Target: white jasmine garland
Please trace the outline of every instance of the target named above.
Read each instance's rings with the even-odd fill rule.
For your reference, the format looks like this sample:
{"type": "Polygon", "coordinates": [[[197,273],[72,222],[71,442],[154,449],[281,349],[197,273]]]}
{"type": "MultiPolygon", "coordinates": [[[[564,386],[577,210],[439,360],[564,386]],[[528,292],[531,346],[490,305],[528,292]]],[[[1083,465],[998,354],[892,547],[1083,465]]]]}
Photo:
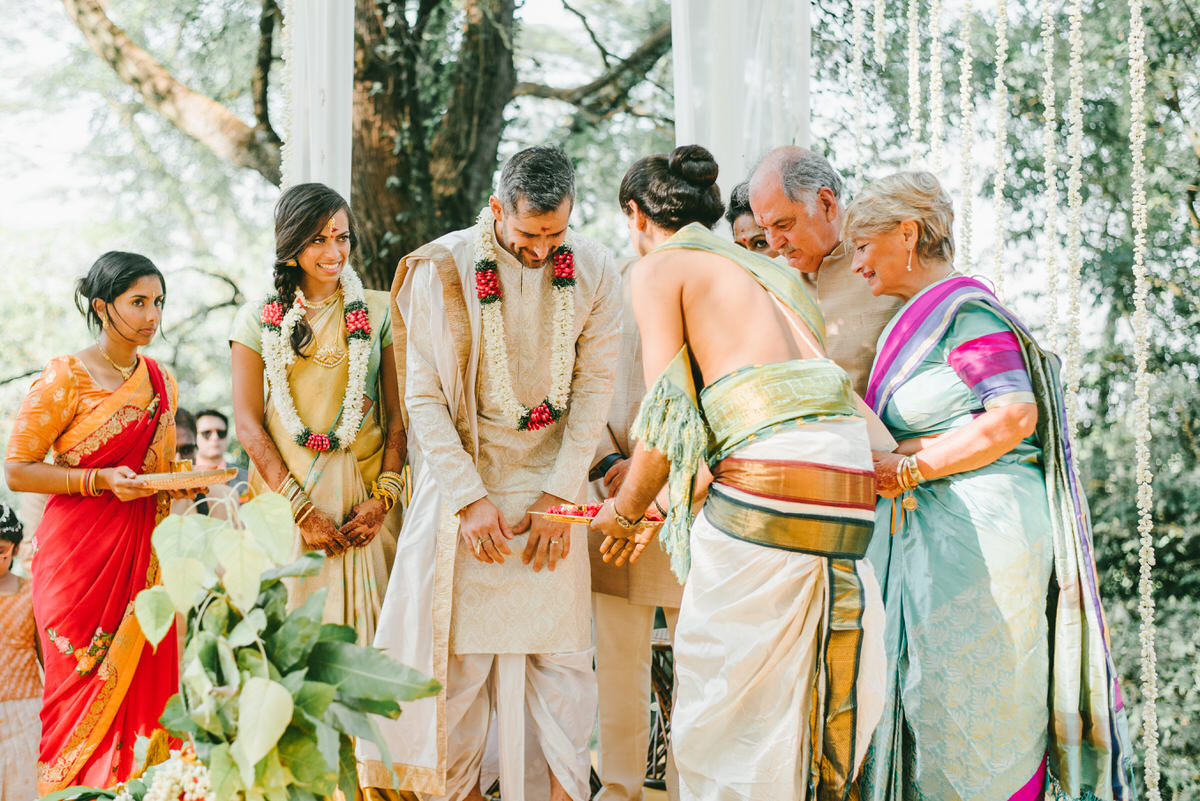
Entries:
{"type": "Polygon", "coordinates": [[[518,430],[535,430],[553,424],[566,410],[569,403],[573,367],[575,308],[575,286],[573,254],[565,244],[555,254],[570,256],[570,280],[559,280],[557,265],[552,295],[554,328],[550,358],[550,388],[545,401],[532,409],[523,406],[516,397],[512,383],[497,272],[489,279],[496,282],[494,289],[481,284],[481,274],[496,271],[497,257],[493,233],[494,215],[486,206],[478,216],[476,228],[477,239],[475,255],[477,294],[481,302],[482,344],[485,357],[492,367],[488,370],[490,391],[499,401],[511,425],[518,430]]]}
{"type": "Polygon", "coordinates": [[[942,0],[932,0],[930,8],[930,115],[929,125],[930,143],[930,161],[932,170],[936,172],[942,168],[943,144],[945,136],[944,84],[942,68],[942,0]]]}
{"type": "Polygon", "coordinates": [[[1139,549],[1139,604],[1140,626],[1142,707],[1142,737],[1145,750],[1144,771],[1147,800],[1157,801],[1161,798],[1158,748],[1159,732],[1157,713],[1158,682],[1156,669],[1155,620],[1152,567],[1155,561],[1152,472],[1150,465],[1150,381],[1147,371],[1148,356],[1147,303],[1149,284],[1145,261],[1148,218],[1145,187],[1145,144],[1146,140],[1145,97],[1146,77],[1145,30],[1141,0],[1129,0],[1130,16],[1129,54],[1130,76],[1130,140],[1132,160],[1132,197],[1134,300],[1133,314],[1135,377],[1135,440],[1139,549]]]}
{"type": "Polygon", "coordinates": [[[1067,241],[1067,334],[1064,370],[1067,418],[1070,436],[1074,439],[1077,429],[1080,412],[1079,392],[1081,368],[1080,341],[1080,303],[1082,258],[1082,179],[1083,129],[1082,0],[1071,0],[1069,19],[1069,95],[1067,109],[1068,134],[1067,143],[1068,168],[1067,173],[1068,222],[1067,241]]]}
{"type": "Polygon", "coordinates": [[[1059,195],[1057,169],[1057,133],[1055,67],[1055,21],[1052,0],[1042,0],[1041,39],[1043,62],[1043,81],[1042,98],[1045,122],[1043,138],[1043,171],[1046,201],[1042,251],[1047,261],[1047,287],[1048,307],[1047,312],[1048,348],[1057,354],[1059,346],[1059,272],[1061,265],[1057,236],[1059,195]]]}
{"type": "MultiPolygon", "coordinates": [[[[338,425],[329,435],[311,430],[299,416],[287,377],[287,368],[297,359],[290,343],[291,335],[300,318],[304,315],[307,304],[303,292],[297,287],[293,303],[283,315],[277,329],[267,323],[262,326],[262,355],[273,404],[289,434],[298,443],[319,451],[349,448],[356,439],[363,417],[363,403],[371,346],[370,328],[366,310],[363,284],[351,266],[346,263],[340,275],[347,329],[348,372],[338,425]],[[360,314],[361,326],[352,330],[350,319],[360,314]]],[[[280,301],[273,294],[264,305],[264,316],[271,304],[280,301]]]]}
{"type": "Polygon", "coordinates": [[[995,224],[995,244],[993,250],[993,273],[997,297],[1004,298],[1004,272],[1005,222],[1007,211],[1004,196],[1008,163],[1007,142],[1009,107],[1009,94],[1006,79],[1006,69],[1009,49],[1007,0],[996,0],[997,12],[996,32],[997,36],[996,44],[994,89],[996,98],[996,126],[994,160],[993,213],[995,224]]]}
{"type": "Polygon", "coordinates": [[[908,86],[910,153],[910,165],[915,165],[922,131],[921,114],[921,94],[919,68],[919,55],[920,43],[919,20],[920,0],[909,0],[907,13],[908,86]]]}
{"type": "Polygon", "coordinates": [[[853,44],[853,55],[851,76],[852,92],[855,101],[854,120],[854,129],[856,160],[856,172],[861,180],[863,173],[863,147],[866,106],[863,87],[864,77],[865,0],[853,0],[853,22],[852,26],[853,44]]]}
{"type": "Polygon", "coordinates": [[[882,68],[886,63],[886,37],[885,22],[886,0],[875,0],[873,12],[874,57],[878,65],[882,68]]]}
{"type": "Polygon", "coordinates": [[[958,239],[959,266],[964,273],[970,273],[973,267],[972,247],[973,211],[973,171],[972,167],[973,137],[973,118],[974,108],[971,82],[973,70],[971,34],[973,17],[970,0],[965,0],[960,39],[961,54],[959,64],[960,147],[961,157],[961,196],[960,231],[958,239]]]}

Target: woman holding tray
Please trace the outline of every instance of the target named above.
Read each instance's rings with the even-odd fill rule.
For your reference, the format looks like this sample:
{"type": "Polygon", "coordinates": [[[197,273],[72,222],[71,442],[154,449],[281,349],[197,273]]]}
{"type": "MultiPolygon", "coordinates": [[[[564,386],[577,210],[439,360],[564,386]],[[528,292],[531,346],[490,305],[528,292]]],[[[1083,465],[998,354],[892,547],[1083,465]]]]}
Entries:
{"type": "Polygon", "coordinates": [[[324,621],[354,626],[361,644],[371,644],[395,546],[406,446],[390,329],[390,300],[387,292],[365,291],[349,260],[356,243],[356,224],[347,203],[337,192],[319,183],[296,185],[283,193],[275,209],[276,255],[273,292],[263,301],[253,302],[239,310],[231,337],[235,421],[240,439],[252,461],[249,481],[252,494],[275,490],[290,500],[297,525],[295,551],[322,550],[328,556],[318,576],[299,579],[289,586],[289,603],[297,605],[324,588],[324,621]]]}
{"type": "Polygon", "coordinates": [[[77,286],[76,304],[99,335],[98,343],[77,353],[53,358],[32,386],[14,423],[6,458],[6,480],[11,490],[50,495],[32,547],[32,596],[44,661],[45,679],[38,767],[38,795],[45,795],[72,785],[112,786],[125,780],[135,768],[133,752],[137,737],[160,728],[158,720],[178,684],[177,639],[169,633],[154,651],[146,642],[131,610],[136,593],[159,581],[150,534],[167,509],[168,498],[138,481],[138,474],[168,470],[175,451],[173,417],[178,395],[173,376],[138,351],[152,340],[160,324],[165,291],[162,273],[142,255],[115,251],[102,254],[77,286]]]}

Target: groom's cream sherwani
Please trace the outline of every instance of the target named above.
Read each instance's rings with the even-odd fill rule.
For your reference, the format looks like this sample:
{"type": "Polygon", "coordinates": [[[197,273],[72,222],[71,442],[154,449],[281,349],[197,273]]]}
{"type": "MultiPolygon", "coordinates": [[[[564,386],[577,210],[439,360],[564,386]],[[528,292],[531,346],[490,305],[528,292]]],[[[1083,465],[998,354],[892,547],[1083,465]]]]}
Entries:
{"type": "MultiPolygon", "coordinates": [[[[496,245],[509,364],[494,364],[485,359],[473,270],[477,236],[474,228],[448,234],[402,259],[393,287],[394,338],[406,355],[401,371],[414,476],[414,493],[399,538],[396,560],[374,642],[402,662],[436,677],[445,688],[437,697],[407,704],[399,721],[382,721],[401,788],[453,799],[463,797],[477,779],[492,710],[498,715],[501,775],[506,799],[523,797],[525,750],[541,754],[572,797],[586,798],[589,764],[587,746],[595,711],[589,607],[590,588],[586,530],[573,526],[570,555],[553,571],[534,572],[519,559],[527,536],[516,536],[503,566],[478,562],[459,539],[456,512],[479,498],[489,496],[512,526],[543,493],[582,501],[587,472],[609,410],[620,327],[619,276],[608,252],[590,239],[570,232],[566,241],[575,254],[573,377],[568,411],[557,423],[539,431],[518,431],[504,415],[495,386],[507,370],[519,402],[532,408],[549,392],[553,328],[551,270],[526,268],[496,245]],[[535,742],[524,743],[527,715],[535,742]]],[[[363,785],[391,786],[390,776],[372,747],[360,746],[363,785]]]]}

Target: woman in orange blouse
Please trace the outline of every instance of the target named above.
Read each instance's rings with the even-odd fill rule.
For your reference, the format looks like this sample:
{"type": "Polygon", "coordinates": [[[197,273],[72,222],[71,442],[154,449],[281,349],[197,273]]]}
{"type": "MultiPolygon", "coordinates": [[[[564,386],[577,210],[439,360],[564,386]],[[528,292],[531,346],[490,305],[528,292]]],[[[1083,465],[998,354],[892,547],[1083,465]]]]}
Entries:
{"type": "Polygon", "coordinates": [[[166,284],[152,261],[133,253],[109,252],[101,256],[78,285],[75,302],[99,335],[99,344],[51,360],[26,396],[9,441],[5,472],[10,489],[51,495],[33,541],[32,597],[46,669],[38,766],[38,795],[44,795],[75,784],[110,787],[126,779],[134,769],[133,749],[139,735],[151,733],[178,683],[177,637],[169,633],[154,651],[146,642],[131,610],[136,594],[159,579],[149,537],[168,500],[137,482],[137,474],[167,470],[174,453],[173,416],[178,394],[172,376],[138,351],[152,340],[160,323],[166,284]]]}
{"type": "Polygon", "coordinates": [[[37,658],[37,637],[29,582],[9,571],[23,537],[23,528],[12,509],[0,503],[0,801],[24,801],[36,797],[35,766],[39,735],[38,716],[42,687],[37,658]]]}

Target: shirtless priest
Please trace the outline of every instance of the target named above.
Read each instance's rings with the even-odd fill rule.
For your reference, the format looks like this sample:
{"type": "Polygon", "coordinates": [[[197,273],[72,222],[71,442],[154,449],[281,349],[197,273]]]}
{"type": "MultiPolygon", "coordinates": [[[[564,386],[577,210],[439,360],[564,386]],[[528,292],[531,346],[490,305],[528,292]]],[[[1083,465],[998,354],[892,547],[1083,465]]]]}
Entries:
{"type": "MultiPolygon", "coordinates": [[[[504,166],[497,191],[473,228],[450,233],[401,259],[393,287],[393,330],[406,350],[404,386],[414,486],[374,644],[441,681],[445,690],[435,698],[407,704],[399,721],[381,721],[401,787],[428,797],[481,801],[480,770],[490,726],[496,720],[503,798],[586,801],[589,794],[589,741],[596,713],[586,529],[550,522],[534,514],[556,504],[581,501],[611,399],[620,328],[620,277],[606,249],[567,228],[575,194],[573,168],[560,148],[540,146],[518,152],[504,166]]],[[[363,745],[363,785],[389,787],[392,780],[378,755],[363,745]]]]}
{"type": "Polygon", "coordinates": [[[658,536],[685,586],[674,641],[676,690],[671,732],[681,800],[787,801],[848,798],[881,710],[885,661],[882,635],[883,607],[871,567],[862,557],[873,532],[875,491],[866,423],[858,415],[846,371],[820,355],[823,320],[794,271],[720,239],[708,230],[722,212],[711,155],[698,145],[638,161],[624,177],[619,195],[640,260],[632,275],[634,310],[640,330],[648,392],[630,433],[639,442],[619,493],[604,505],[591,528],[607,536],[601,550],[619,563],[637,558],[654,531],[638,523],[665,481],[669,487],[669,515],[658,536]],[[689,512],[699,459],[706,460],[714,477],[694,525],[689,512]]]}

